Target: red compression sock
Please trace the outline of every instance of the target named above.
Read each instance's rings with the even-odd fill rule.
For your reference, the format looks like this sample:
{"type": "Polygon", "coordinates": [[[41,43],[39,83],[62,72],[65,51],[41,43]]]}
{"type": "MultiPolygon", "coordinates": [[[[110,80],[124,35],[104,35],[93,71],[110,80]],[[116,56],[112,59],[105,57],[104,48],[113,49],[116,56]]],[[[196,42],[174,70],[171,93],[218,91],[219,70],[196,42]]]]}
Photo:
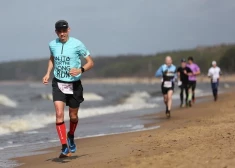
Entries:
{"type": "Polygon", "coordinates": [[[63,122],[61,123],[56,123],[56,127],[59,138],[61,142],[61,144],[67,144],[66,129],[65,123],[63,122]]]}
{"type": "Polygon", "coordinates": [[[78,119],[77,121],[71,121],[70,119],[70,129],[69,133],[70,135],[74,135],[74,133],[76,129],[78,123],[78,119]]]}

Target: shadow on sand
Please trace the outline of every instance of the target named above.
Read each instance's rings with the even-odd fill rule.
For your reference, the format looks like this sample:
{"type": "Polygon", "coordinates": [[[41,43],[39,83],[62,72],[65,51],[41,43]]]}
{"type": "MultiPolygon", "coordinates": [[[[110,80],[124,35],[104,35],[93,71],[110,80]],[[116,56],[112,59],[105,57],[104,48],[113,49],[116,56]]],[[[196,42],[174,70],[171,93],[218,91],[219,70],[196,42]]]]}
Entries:
{"type": "Polygon", "coordinates": [[[50,161],[60,163],[68,163],[72,161],[73,160],[78,159],[82,157],[87,156],[87,154],[83,154],[85,155],[76,156],[72,156],[64,158],[54,158],[46,160],[46,161],[50,161]]]}

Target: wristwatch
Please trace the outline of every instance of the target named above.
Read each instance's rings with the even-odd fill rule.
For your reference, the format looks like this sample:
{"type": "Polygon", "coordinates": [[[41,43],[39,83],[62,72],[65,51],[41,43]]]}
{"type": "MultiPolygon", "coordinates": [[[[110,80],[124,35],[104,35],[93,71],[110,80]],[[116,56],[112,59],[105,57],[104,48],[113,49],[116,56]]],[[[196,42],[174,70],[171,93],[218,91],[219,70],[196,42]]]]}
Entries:
{"type": "Polygon", "coordinates": [[[85,70],[82,66],[81,68],[81,72],[84,73],[85,70]]]}

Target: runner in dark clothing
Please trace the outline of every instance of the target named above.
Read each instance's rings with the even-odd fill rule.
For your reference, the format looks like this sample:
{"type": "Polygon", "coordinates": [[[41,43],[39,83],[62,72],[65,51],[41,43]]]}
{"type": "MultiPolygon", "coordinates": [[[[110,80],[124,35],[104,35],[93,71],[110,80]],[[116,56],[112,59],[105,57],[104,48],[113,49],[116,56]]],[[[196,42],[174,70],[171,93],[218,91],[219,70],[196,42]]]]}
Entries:
{"type": "Polygon", "coordinates": [[[181,65],[182,66],[178,67],[177,71],[178,77],[178,85],[180,88],[181,89],[180,94],[180,98],[181,102],[180,106],[183,107],[184,107],[186,103],[187,106],[188,104],[187,105],[188,95],[188,76],[191,72],[192,73],[191,69],[186,66],[187,64],[186,60],[184,59],[181,60],[181,65]],[[185,104],[184,103],[184,91],[186,96],[185,100],[185,104]]]}

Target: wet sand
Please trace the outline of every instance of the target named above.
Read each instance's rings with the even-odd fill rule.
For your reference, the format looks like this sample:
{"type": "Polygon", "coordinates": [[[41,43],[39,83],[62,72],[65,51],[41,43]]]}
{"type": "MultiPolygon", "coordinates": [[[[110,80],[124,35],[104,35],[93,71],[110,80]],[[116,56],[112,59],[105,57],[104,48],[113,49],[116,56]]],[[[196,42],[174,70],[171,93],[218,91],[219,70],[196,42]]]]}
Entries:
{"type": "Polygon", "coordinates": [[[218,102],[213,101],[196,104],[191,108],[178,109],[173,111],[171,119],[166,119],[164,113],[143,116],[143,119],[149,120],[150,124],[145,126],[155,126],[155,121],[161,119],[161,128],[153,130],[115,135],[82,139],[77,140],[78,151],[70,157],[65,159],[58,159],[60,147],[48,149],[49,153],[33,156],[18,158],[14,159],[21,163],[25,163],[20,168],[49,168],[53,167],[58,168],[120,168],[124,167],[131,168],[231,168],[235,167],[235,91],[233,88],[233,92],[227,93],[220,95],[218,102]]]}

